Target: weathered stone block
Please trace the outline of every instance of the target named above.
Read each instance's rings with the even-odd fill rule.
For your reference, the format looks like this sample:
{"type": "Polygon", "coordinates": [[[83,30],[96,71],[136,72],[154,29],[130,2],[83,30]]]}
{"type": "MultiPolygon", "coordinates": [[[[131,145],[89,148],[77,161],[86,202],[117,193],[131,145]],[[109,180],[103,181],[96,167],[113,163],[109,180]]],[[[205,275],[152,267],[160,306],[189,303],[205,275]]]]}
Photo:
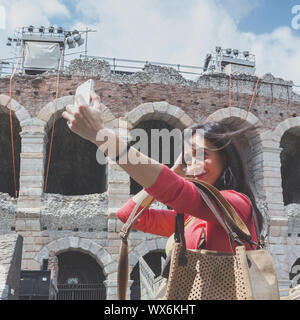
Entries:
{"type": "Polygon", "coordinates": [[[91,241],[87,239],[81,238],[80,237],[79,246],[82,250],[89,251],[90,245],[91,245],[91,241]]]}
{"type": "Polygon", "coordinates": [[[78,248],[79,246],[79,242],[80,238],[78,237],[69,237],[69,241],[71,249],[72,248],[78,248]]]}

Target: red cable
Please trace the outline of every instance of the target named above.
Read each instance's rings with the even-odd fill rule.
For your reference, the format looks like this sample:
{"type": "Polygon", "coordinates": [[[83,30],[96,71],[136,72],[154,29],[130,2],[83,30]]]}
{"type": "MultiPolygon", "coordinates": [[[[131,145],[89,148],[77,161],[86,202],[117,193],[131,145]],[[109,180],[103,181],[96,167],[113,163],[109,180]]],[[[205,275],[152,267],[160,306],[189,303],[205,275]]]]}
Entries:
{"type": "Polygon", "coordinates": [[[45,181],[44,192],[46,193],[48,177],[50,164],[51,157],[52,151],[53,140],[54,134],[54,130],[56,115],[57,104],[58,94],[59,85],[60,77],[60,72],[62,60],[63,52],[63,50],[61,50],[60,60],[59,63],[57,79],[56,86],[56,91],[55,110],[53,118],[52,131],[52,132],[50,144],[49,154],[47,167],[45,181]]]}
{"type": "Polygon", "coordinates": [[[257,89],[260,79],[258,76],[255,88],[250,102],[247,113],[245,119],[246,120],[250,111],[251,110],[254,99],[257,89]]]}

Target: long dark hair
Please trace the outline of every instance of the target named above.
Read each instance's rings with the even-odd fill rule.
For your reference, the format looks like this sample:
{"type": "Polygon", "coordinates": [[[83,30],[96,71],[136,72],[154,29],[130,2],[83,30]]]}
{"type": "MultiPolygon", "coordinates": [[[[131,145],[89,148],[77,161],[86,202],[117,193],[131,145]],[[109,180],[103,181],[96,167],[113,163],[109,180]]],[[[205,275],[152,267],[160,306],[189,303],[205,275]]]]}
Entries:
{"type": "Polygon", "coordinates": [[[194,125],[187,129],[192,129],[192,134],[196,133],[197,128],[204,130],[204,137],[217,148],[214,150],[220,152],[222,156],[225,156],[226,160],[225,168],[214,185],[216,187],[220,190],[234,190],[248,196],[257,215],[259,231],[261,232],[263,227],[263,216],[257,207],[255,197],[251,189],[246,171],[245,163],[244,163],[236,137],[241,137],[243,134],[252,132],[259,127],[245,125],[238,130],[232,131],[225,125],[219,122],[208,122],[206,123],[194,125]]]}

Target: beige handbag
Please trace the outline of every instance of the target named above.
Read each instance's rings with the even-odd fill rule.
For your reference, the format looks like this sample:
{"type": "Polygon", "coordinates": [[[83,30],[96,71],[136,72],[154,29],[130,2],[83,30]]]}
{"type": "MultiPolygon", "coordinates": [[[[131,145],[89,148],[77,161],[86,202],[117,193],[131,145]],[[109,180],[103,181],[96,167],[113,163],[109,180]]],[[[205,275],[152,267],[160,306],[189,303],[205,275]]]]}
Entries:
{"type": "MultiPolygon", "coordinates": [[[[172,300],[274,300],[280,299],[276,272],[272,258],[268,251],[262,248],[251,240],[251,236],[245,224],[230,204],[216,188],[202,181],[188,179],[196,184],[201,196],[218,220],[228,235],[230,243],[235,240],[239,245],[234,251],[232,247],[232,253],[224,253],[207,250],[191,250],[186,248],[184,234],[184,218],[183,214],[178,213],[176,217],[175,232],[174,236],[175,242],[172,251],[170,270],[165,290],[159,290],[166,293],[163,297],[156,297],[161,299],[172,300]],[[249,242],[252,246],[256,244],[259,249],[247,251],[245,249],[244,242],[249,242]],[[211,199],[213,199],[221,214],[216,209],[213,204],[211,199]]],[[[119,282],[119,294],[124,288],[124,283],[119,282]]],[[[122,263],[119,259],[119,272],[122,271],[122,263]]],[[[143,210],[134,218],[136,220],[143,210]]],[[[129,223],[130,228],[134,225],[129,223]]],[[[253,210],[254,217],[256,222],[255,214],[253,210]]],[[[121,232],[121,237],[125,235],[121,232]]],[[[121,253],[125,251],[121,248],[121,253]]],[[[257,229],[257,221],[255,224],[257,229]]]]}

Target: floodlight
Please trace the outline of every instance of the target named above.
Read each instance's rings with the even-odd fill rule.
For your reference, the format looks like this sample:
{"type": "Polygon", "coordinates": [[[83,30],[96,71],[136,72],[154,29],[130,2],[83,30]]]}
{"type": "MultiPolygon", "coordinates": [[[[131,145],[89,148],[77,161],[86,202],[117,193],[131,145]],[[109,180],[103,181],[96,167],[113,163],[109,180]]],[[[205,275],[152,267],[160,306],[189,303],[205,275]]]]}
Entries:
{"type": "Polygon", "coordinates": [[[232,49],[228,48],[227,50],[226,48],[226,53],[229,54],[233,53],[232,52],[232,49]]]}
{"type": "Polygon", "coordinates": [[[235,49],[234,48],[233,53],[236,57],[237,56],[239,55],[239,50],[235,49]]]}
{"type": "Polygon", "coordinates": [[[63,28],[62,27],[58,27],[57,32],[58,34],[62,34],[63,32],[63,28]]]}
{"type": "Polygon", "coordinates": [[[74,41],[76,42],[78,46],[80,46],[84,44],[84,40],[79,33],[74,33],[76,34],[72,33],[74,34],[73,37],[74,41]]]}
{"type": "Polygon", "coordinates": [[[11,42],[12,42],[12,38],[10,37],[8,37],[8,41],[11,42]]]}
{"type": "Polygon", "coordinates": [[[249,51],[244,51],[243,53],[245,58],[249,57],[249,51]]]}
{"type": "Polygon", "coordinates": [[[219,54],[221,52],[222,48],[220,47],[216,47],[216,52],[219,54]]]}
{"type": "Polygon", "coordinates": [[[10,41],[8,41],[6,45],[9,46],[11,46],[12,45],[10,41]]]}
{"type": "Polygon", "coordinates": [[[48,29],[49,33],[54,33],[54,27],[52,26],[51,25],[48,29]]]}
{"type": "Polygon", "coordinates": [[[41,33],[44,33],[45,29],[44,25],[43,27],[42,25],[39,29],[40,34],[41,33]]]}
{"type": "Polygon", "coordinates": [[[76,45],[73,37],[68,37],[67,40],[68,48],[71,49],[76,47],[76,45]]]}
{"type": "Polygon", "coordinates": [[[34,28],[34,26],[30,25],[28,28],[29,33],[30,32],[33,32],[34,28]]]}

